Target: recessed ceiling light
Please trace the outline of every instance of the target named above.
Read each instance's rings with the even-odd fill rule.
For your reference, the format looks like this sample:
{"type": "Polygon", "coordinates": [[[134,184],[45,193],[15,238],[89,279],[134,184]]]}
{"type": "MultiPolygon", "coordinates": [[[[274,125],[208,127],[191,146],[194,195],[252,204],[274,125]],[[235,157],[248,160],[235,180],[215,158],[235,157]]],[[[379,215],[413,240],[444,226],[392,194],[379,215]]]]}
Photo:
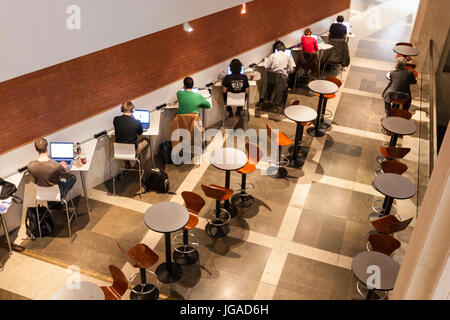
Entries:
{"type": "Polygon", "coordinates": [[[194,30],[190,24],[191,23],[187,22],[183,24],[183,27],[184,31],[188,32],[192,32],[194,30]]]}
{"type": "Polygon", "coordinates": [[[246,3],[243,3],[241,11],[242,16],[243,15],[247,13],[246,7],[246,3]]]}

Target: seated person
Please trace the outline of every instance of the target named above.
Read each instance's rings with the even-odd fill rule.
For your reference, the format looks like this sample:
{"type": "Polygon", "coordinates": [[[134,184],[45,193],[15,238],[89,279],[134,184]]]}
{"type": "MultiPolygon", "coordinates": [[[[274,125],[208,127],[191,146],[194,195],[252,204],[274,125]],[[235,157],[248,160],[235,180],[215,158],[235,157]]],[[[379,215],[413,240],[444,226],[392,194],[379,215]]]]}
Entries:
{"type": "Polygon", "coordinates": [[[344,17],[340,14],[337,18],[337,22],[332,24],[330,27],[329,32],[329,39],[346,39],[347,37],[347,27],[343,24],[344,20],[344,17]]]}
{"type": "MultiPolygon", "coordinates": [[[[134,105],[131,101],[127,101],[122,105],[122,109],[123,115],[115,117],[113,121],[115,132],[115,142],[117,143],[134,144],[136,148],[136,154],[139,155],[142,151],[148,147],[149,143],[148,139],[144,137],[137,138],[143,133],[143,128],[141,122],[133,117],[132,113],[134,109],[134,105]]],[[[132,168],[138,164],[134,161],[130,162],[132,168]]]]}
{"type": "Polygon", "coordinates": [[[192,89],[194,86],[194,80],[190,77],[186,77],[183,82],[184,86],[184,90],[177,91],[177,98],[179,107],[177,114],[185,114],[192,113],[199,114],[199,108],[211,108],[211,105],[201,94],[193,92],[192,89]]]}
{"type": "MultiPolygon", "coordinates": [[[[227,75],[222,82],[224,97],[225,106],[227,102],[227,92],[240,93],[245,92],[247,95],[249,91],[249,84],[247,76],[245,74],[241,74],[242,64],[238,59],[233,59],[230,64],[231,75],[227,75]]],[[[227,110],[229,114],[229,117],[233,117],[233,112],[231,106],[227,106],[227,110]]],[[[236,116],[239,117],[242,111],[243,107],[239,106],[237,109],[236,116]]]]}
{"type": "Polygon", "coordinates": [[[312,33],[311,29],[307,28],[306,28],[304,32],[304,34],[301,39],[302,47],[302,51],[304,52],[311,53],[315,54],[319,49],[318,46],[317,41],[315,38],[311,37],[312,33]]]}
{"type": "Polygon", "coordinates": [[[35,148],[39,155],[37,160],[31,161],[28,165],[28,170],[33,178],[36,185],[43,187],[50,187],[58,184],[61,194],[61,199],[64,199],[75,183],[76,181],[76,177],[70,173],[67,163],[63,162],[59,163],[49,158],[48,153],[48,144],[47,140],[43,138],[39,138],[34,142],[35,148]]]}
{"type": "Polygon", "coordinates": [[[390,81],[388,85],[383,92],[382,96],[385,102],[385,113],[389,114],[391,107],[391,100],[393,93],[400,93],[406,94],[408,98],[406,103],[404,104],[403,108],[408,111],[410,107],[412,99],[411,95],[410,86],[412,84],[416,84],[417,82],[413,72],[409,70],[405,69],[407,62],[404,57],[400,57],[396,59],[395,70],[390,72],[390,81]]]}

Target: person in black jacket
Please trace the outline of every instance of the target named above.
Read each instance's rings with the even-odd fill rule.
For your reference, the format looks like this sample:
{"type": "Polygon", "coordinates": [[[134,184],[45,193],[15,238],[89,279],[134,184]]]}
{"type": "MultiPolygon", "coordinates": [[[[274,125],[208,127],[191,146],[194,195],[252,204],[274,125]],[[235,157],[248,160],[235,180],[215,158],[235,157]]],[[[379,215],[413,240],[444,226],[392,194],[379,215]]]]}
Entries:
{"type": "MultiPolygon", "coordinates": [[[[245,92],[248,96],[249,88],[249,84],[247,76],[245,74],[241,74],[242,64],[239,59],[233,59],[230,64],[231,75],[227,75],[222,82],[224,98],[225,106],[227,102],[227,92],[240,93],[245,92]]],[[[229,114],[229,117],[233,117],[233,112],[231,106],[227,106],[227,110],[229,114]]],[[[243,107],[238,106],[236,113],[236,116],[239,117],[242,111],[243,107]]]]}
{"type": "MultiPolygon", "coordinates": [[[[149,143],[148,139],[143,137],[139,138],[139,137],[143,132],[143,128],[141,122],[133,117],[134,106],[132,102],[128,101],[122,105],[122,109],[123,115],[115,117],[113,121],[115,132],[115,142],[117,143],[134,144],[136,148],[136,154],[139,155],[142,151],[148,147],[149,143]]],[[[130,162],[132,167],[135,167],[135,162],[130,162]]]]}
{"type": "Polygon", "coordinates": [[[416,84],[417,82],[413,72],[405,69],[407,62],[404,57],[400,57],[396,59],[396,63],[395,70],[390,72],[390,81],[388,85],[383,92],[382,96],[385,102],[385,112],[389,114],[391,107],[391,99],[394,97],[401,99],[405,97],[407,98],[407,102],[404,104],[403,108],[408,111],[410,107],[412,99],[411,95],[410,86],[412,84],[416,84]]]}

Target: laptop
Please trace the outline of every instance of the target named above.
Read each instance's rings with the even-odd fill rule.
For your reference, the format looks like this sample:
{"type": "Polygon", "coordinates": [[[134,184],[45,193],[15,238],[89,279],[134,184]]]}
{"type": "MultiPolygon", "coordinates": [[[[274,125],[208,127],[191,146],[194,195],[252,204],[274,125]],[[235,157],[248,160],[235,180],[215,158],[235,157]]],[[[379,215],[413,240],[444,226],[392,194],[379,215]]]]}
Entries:
{"type": "Polygon", "coordinates": [[[311,37],[315,39],[317,42],[318,40],[318,35],[316,34],[312,34],[311,37]]]}
{"type": "MultiPolygon", "coordinates": [[[[228,66],[228,69],[227,74],[230,75],[232,74],[230,66],[228,66]]],[[[244,71],[245,69],[243,65],[241,68],[240,74],[244,74],[244,71]]]]}
{"type": "Polygon", "coordinates": [[[63,161],[65,161],[67,164],[69,168],[73,165],[74,159],[74,143],[58,142],[51,142],[50,145],[50,158],[55,161],[59,163],[63,161]]]}
{"type": "Polygon", "coordinates": [[[144,130],[146,130],[149,128],[150,122],[150,112],[147,110],[135,110],[133,113],[133,115],[135,119],[140,121],[144,130]]]}
{"type": "MultiPolygon", "coordinates": [[[[284,54],[288,56],[289,58],[291,55],[291,50],[290,49],[286,49],[284,52],[284,54]]],[[[275,48],[275,52],[278,52],[277,48],[276,50],[275,48]]]]}
{"type": "MultiPolygon", "coordinates": [[[[199,89],[197,88],[192,88],[191,91],[195,93],[198,93],[199,89]]],[[[184,87],[183,89],[182,87],[181,91],[185,91],[184,87]]]]}

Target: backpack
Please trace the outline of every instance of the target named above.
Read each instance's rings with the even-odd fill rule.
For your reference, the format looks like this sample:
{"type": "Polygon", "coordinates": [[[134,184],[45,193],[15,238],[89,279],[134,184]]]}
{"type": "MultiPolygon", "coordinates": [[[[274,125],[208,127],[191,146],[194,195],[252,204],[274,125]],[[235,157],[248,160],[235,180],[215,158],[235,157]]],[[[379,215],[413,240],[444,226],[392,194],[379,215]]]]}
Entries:
{"type": "Polygon", "coordinates": [[[154,191],[158,193],[164,193],[175,194],[169,191],[169,182],[167,173],[162,170],[158,169],[152,169],[149,171],[145,171],[142,180],[146,192],[154,191]]]}
{"type": "MultiPolygon", "coordinates": [[[[26,227],[26,232],[27,236],[31,237],[32,241],[39,237],[38,220],[37,221],[36,211],[39,215],[39,219],[42,219],[43,215],[47,212],[47,208],[39,205],[38,207],[28,207],[26,214],[26,219],[25,223],[26,227]]],[[[40,225],[41,229],[41,233],[42,237],[49,236],[53,233],[54,229],[54,224],[49,211],[45,216],[40,225]]]]}
{"type": "Polygon", "coordinates": [[[22,203],[22,199],[15,195],[15,194],[17,190],[16,186],[12,183],[8,182],[1,178],[0,179],[0,190],[1,188],[0,195],[0,200],[4,200],[9,198],[12,197],[12,201],[16,203],[22,203]]]}
{"type": "Polygon", "coordinates": [[[172,148],[172,142],[170,141],[166,141],[160,145],[160,152],[162,159],[165,164],[171,164],[173,163],[171,158],[172,148]]]}

